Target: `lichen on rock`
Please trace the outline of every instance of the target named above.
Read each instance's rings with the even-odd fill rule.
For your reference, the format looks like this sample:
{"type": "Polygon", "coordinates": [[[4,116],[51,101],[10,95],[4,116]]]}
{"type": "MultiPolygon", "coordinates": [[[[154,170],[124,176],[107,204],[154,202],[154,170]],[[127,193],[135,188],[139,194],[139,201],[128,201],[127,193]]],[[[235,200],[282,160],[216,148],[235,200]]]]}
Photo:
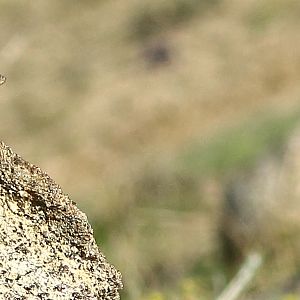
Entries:
{"type": "Polygon", "coordinates": [[[93,237],[93,232],[86,217],[52,179],[39,168],[25,161],[2,142],[0,142],[0,299],[88,299],[115,300],[120,299],[119,291],[122,287],[121,275],[115,268],[107,262],[104,256],[99,250],[93,237]]]}

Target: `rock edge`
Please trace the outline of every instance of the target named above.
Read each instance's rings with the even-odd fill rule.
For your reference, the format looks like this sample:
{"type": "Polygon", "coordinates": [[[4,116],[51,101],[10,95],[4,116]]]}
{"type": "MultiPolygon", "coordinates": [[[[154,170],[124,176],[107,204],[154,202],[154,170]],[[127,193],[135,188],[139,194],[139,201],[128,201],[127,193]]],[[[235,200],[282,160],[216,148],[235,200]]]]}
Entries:
{"type": "Polygon", "coordinates": [[[107,262],[104,256],[99,250],[94,239],[92,230],[86,217],[52,179],[39,168],[25,161],[2,142],[0,142],[0,279],[0,299],[91,299],[120,300],[119,291],[122,287],[121,274],[111,265],[107,262]]]}

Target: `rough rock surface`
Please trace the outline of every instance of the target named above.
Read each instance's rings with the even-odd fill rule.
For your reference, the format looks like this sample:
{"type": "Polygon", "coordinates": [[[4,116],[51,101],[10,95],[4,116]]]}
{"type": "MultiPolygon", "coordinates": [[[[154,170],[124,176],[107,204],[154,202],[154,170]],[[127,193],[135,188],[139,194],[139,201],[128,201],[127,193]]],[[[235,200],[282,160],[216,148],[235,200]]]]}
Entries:
{"type": "Polygon", "coordinates": [[[93,237],[92,230],[85,215],[75,205],[54,181],[37,167],[26,162],[3,143],[0,142],[0,275],[0,299],[92,299],[120,299],[118,290],[122,288],[121,275],[113,266],[109,264],[99,250],[93,237]]]}

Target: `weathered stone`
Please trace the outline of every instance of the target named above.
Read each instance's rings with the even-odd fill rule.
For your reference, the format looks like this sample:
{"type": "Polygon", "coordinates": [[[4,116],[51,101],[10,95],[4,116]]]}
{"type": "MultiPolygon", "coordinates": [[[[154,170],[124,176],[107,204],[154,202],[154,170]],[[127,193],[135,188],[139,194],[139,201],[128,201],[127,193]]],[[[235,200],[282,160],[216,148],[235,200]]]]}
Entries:
{"type": "Polygon", "coordinates": [[[93,233],[85,214],[81,212],[55,182],[39,168],[25,161],[8,147],[4,143],[0,143],[0,299],[97,299],[114,300],[120,298],[118,291],[122,288],[121,275],[113,266],[108,263],[103,255],[99,250],[93,237],[93,233]]]}

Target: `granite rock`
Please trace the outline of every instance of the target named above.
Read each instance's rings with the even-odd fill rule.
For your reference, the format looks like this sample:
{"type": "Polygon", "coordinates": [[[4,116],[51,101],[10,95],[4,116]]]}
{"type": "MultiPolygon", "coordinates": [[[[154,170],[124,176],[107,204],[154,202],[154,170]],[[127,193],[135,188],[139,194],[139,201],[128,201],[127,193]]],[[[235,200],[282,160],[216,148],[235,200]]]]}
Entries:
{"type": "Polygon", "coordinates": [[[87,220],[87,218],[52,179],[39,168],[25,161],[2,142],[0,142],[0,299],[93,299],[113,300],[120,299],[119,291],[122,287],[121,274],[110,264],[106,260],[104,256],[99,250],[93,237],[93,231],[87,220]]]}

